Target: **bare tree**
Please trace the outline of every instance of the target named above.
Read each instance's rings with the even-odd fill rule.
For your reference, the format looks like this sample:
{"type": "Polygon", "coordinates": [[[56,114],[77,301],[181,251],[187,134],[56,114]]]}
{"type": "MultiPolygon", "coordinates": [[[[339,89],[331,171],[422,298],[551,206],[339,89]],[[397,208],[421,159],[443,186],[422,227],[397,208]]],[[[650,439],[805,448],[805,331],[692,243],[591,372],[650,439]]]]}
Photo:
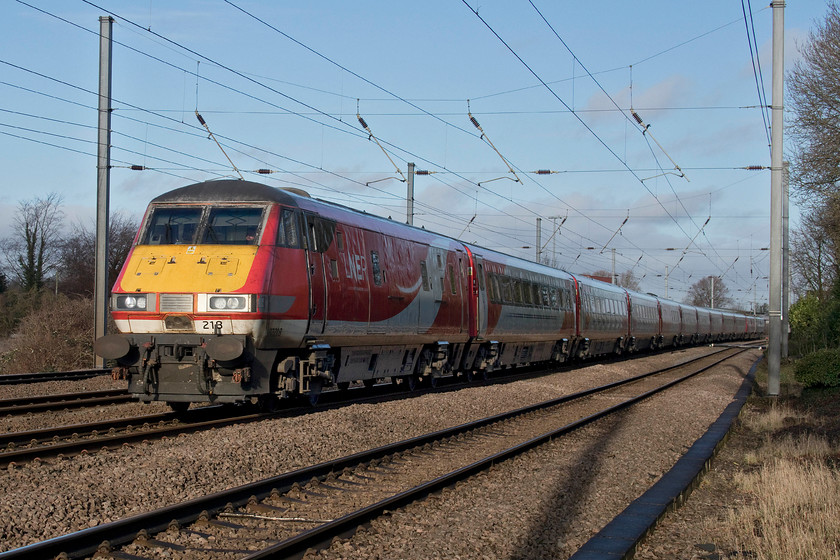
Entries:
{"type": "MultiPolygon", "coordinates": [[[[639,281],[635,276],[631,269],[622,273],[615,275],[615,285],[622,287],[629,290],[637,291],[641,291],[639,281]]],[[[612,272],[601,269],[586,275],[597,279],[602,279],[609,283],[612,276],[612,272]]]]}
{"type": "Polygon", "coordinates": [[[586,274],[586,276],[601,280],[611,284],[610,280],[612,276],[612,272],[605,270],[601,269],[593,272],[589,274],[586,274]]]}
{"type": "Polygon", "coordinates": [[[41,289],[48,274],[55,266],[64,214],[61,209],[62,197],[56,193],[51,193],[45,198],[36,197],[35,199],[19,202],[18,211],[12,223],[13,236],[4,240],[3,249],[10,268],[15,275],[22,289],[27,291],[41,289]]]}
{"type": "MultiPolygon", "coordinates": [[[[78,223],[73,226],[73,231],[60,246],[60,289],[65,293],[92,297],[94,290],[96,234],[94,225],[78,223]]],[[[137,220],[117,211],[109,219],[108,281],[112,284],[116,279],[132,245],[138,226],[137,220]]]]}
{"type": "Polygon", "coordinates": [[[685,303],[692,305],[705,307],[724,308],[731,307],[734,303],[729,294],[729,289],[720,278],[713,276],[707,276],[694,283],[690,288],[684,300],[685,303]]]}
{"type": "Polygon", "coordinates": [[[837,70],[840,66],[840,9],[833,0],[828,5],[825,21],[817,25],[799,51],[801,56],[787,76],[788,101],[786,109],[793,115],[786,127],[791,149],[791,183],[795,193],[800,199],[814,202],[837,196],[840,177],[840,84],[840,74],[837,70]]]}
{"type": "Polygon", "coordinates": [[[791,164],[791,190],[805,208],[801,224],[791,237],[791,263],[800,297],[811,291],[821,301],[832,298],[831,287],[840,275],[840,163],[840,46],[840,9],[835,1],[830,1],[824,21],[818,22],[805,43],[800,46],[801,57],[788,74],[786,83],[788,91],[787,107],[792,116],[787,125],[791,164]]]}
{"type": "Polygon", "coordinates": [[[628,290],[635,291],[641,291],[641,288],[639,280],[635,275],[632,270],[628,270],[618,275],[616,283],[620,286],[628,290]]]}
{"type": "Polygon", "coordinates": [[[808,293],[813,293],[819,300],[823,300],[828,294],[832,285],[840,272],[840,264],[837,259],[837,240],[831,233],[833,221],[836,225],[836,219],[829,215],[825,216],[815,211],[811,213],[803,215],[800,226],[791,232],[790,241],[790,252],[791,268],[794,272],[794,286],[799,296],[803,297],[808,293]]]}

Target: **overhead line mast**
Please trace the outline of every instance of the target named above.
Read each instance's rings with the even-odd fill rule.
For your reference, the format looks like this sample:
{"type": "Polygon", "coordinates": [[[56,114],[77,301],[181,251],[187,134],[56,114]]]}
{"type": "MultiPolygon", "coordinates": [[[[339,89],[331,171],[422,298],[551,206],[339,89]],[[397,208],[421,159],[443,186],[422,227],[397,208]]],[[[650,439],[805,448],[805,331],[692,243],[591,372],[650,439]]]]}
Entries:
{"type": "MultiPolygon", "coordinates": [[[[100,16],[99,100],[98,107],[97,210],[94,291],[94,341],[107,334],[108,302],[109,283],[108,278],[108,241],[109,219],[111,106],[112,66],[111,58],[112,52],[112,31],[114,19],[109,16],[100,16]]],[[[94,359],[96,367],[105,367],[104,359],[97,355],[94,359]]]]}
{"type": "Polygon", "coordinates": [[[773,11],[773,41],[771,135],[771,223],[770,252],[769,305],[768,387],[768,396],[779,396],[780,380],[782,309],[782,293],[783,236],[782,231],[783,219],[783,127],[784,51],[784,0],[773,0],[771,4],[773,11]]]}

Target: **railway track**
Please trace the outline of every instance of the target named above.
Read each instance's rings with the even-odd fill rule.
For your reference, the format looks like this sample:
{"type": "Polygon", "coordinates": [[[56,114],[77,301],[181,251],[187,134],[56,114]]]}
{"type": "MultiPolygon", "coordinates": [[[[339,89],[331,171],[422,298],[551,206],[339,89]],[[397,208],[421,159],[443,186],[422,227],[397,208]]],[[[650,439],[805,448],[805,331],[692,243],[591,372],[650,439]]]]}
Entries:
{"type": "Polygon", "coordinates": [[[60,372],[45,372],[10,374],[6,374],[0,375],[0,385],[7,385],[33,383],[62,380],[73,380],[84,379],[101,375],[110,375],[112,370],[105,368],[94,368],[92,369],[75,370],[60,372]]]}
{"type": "MultiPolygon", "coordinates": [[[[217,405],[192,409],[179,413],[169,412],[87,423],[0,434],[0,466],[23,463],[38,459],[73,456],[82,453],[116,448],[141,441],[165,438],[239,423],[248,423],[281,416],[300,416],[314,411],[310,404],[299,405],[291,400],[271,413],[257,412],[254,408],[217,405]]],[[[0,413],[15,414],[126,402],[131,401],[122,390],[91,393],[73,393],[65,395],[48,395],[17,399],[0,400],[0,413]]],[[[404,398],[407,387],[400,385],[396,392],[390,383],[374,386],[366,386],[347,391],[332,390],[321,394],[317,411],[323,411],[346,405],[350,402],[370,404],[404,398]]],[[[545,367],[513,369],[505,375],[493,379],[469,380],[446,378],[438,384],[409,389],[412,396],[421,396],[425,393],[451,391],[478,384],[506,383],[546,374],[545,367]]],[[[554,367],[551,372],[561,371],[554,367]]]]}
{"type": "Polygon", "coordinates": [[[110,389],[106,390],[45,395],[35,395],[21,398],[5,399],[0,400],[0,415],[16,415],[37,412],[118,404],[131,401],[132,397],[123,389],[110,389]]]}
{"type": "Polygon", "coordinates": [[[145,440],[156,439],[228,425],[264,419],[267,414],[248,414],[244,411],[217,406],[209,406],[182,413],[171,412],[120,419],[19,432],[0,434],[0,466],[53,457],[69,456],[91,451],[116,448],[122,445],[145,440]]]}
{"type": "Polygon", "coordinates": [[[387,510],[399,508],[500,462],[623,409],[689,379],[745,350],[724,349],[719,352],[666,368],[459,426],[299,470],[187,502],[0,554],[0,559],[52,558],[63,552],[72,559],[99,552],[125,558],[156,558],[185,555],[190,551],[201,552],[203,559],[234,553],[241,559],[283,558],[299,555],[308,548],[323,546],[337,535],[346,534],[387,510]]]}

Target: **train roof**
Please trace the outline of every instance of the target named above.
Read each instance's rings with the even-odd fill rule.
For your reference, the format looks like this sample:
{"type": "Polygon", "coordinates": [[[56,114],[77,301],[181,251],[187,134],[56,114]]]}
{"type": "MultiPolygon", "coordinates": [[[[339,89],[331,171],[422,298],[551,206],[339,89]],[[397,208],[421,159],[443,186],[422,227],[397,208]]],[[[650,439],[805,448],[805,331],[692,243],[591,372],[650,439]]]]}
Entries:
{"type": "MultiPolygon", "coordinates": [[[[535,271],[544,271],[551,270],[577,279],[579,283],[615,291],[626,292],[623,288],[588,277],[572,273],[495,251],[445,235],[394,221],[390,219],[360,211],[337,203],[312,198],[304,191],[292,188],[288,189],[274,187],[250,181],[233,179],[222,179],[201,182],[174,189],[153,199],[150,203],[204,203],[216,201],[223,202],[274,202],[294,207],[322,205],[360,217],[376,220],[380,223],[387,223],[399,228],[408,228],[422,233],[428,242],[434,238],[445,239],[465,246],[478,255],[492,255],[515,261],[524,268],[535,271]]],[[[659,297],[653,294],[644,294],[630,290],[625,290],[632,296],[652,297],[664,302],[674,303],[684,307],[695,307],[690,305],[659,297]]],[[[707,313],[723,310],[697,307],[696,308],[707,313]]]]}
{"type": "Polygon", "coordinates": [[[202,182],[181,187],[160,195],[150,202],[155,203],[182,203],[215,201],[226,202],[275,202],[291,206],[298,206],[297,197],[287,191],[259,183],[249,181],[229,179],[221,179],[202,182]]]}

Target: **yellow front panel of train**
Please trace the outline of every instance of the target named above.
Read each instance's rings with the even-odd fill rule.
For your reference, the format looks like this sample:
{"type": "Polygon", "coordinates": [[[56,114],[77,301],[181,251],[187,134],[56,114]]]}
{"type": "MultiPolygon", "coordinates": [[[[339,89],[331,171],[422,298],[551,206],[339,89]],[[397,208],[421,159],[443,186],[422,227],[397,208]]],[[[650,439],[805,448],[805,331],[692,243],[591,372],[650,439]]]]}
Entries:
{"type": "Polygon", "coordinates": [[[246,281],[257,251],[258,246],[204,245],[197,246],[177,245],[142,245],[135,247],[125,267],[125,272],[119,287],[124,292],[184,292],[229,293],[242,288],[246,281]]]}

